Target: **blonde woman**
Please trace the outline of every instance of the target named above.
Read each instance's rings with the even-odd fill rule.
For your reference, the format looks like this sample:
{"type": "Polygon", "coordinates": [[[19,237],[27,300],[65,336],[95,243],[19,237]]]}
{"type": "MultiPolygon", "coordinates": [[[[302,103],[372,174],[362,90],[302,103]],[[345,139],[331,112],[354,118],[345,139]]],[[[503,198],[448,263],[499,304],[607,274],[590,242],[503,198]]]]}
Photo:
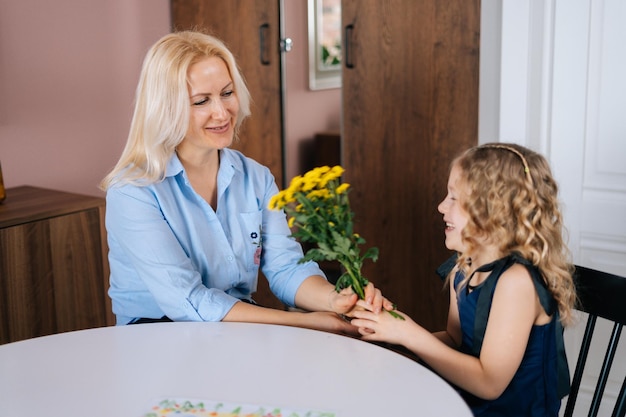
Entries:
{"type": "MultiPolygon", "coordinates": [[[[109,293],[118,325],[159,321],[238,321],[283,324],[346,333],[356,333],[356,329],[341,317],[353,311],[358,297],[349,291],[337,293],[315,263],[298,264],[303,250],[291,237],[284,212],[268,210],[268,201],[279,191],[268,168],[229,148],[245,118],[250,115],[250,96],[232,54],[219,39],[202,33],[188,31],[168,34],[154,44],[145,57],[136,93],[136,102],[127,143],[118,163],[100,184],[106,192],[106,224],[111,272],[109,293]],[[260,268],[268,280],[272,291],[286,305],[298,307],[304,312],[276,310],[255,305],[253,298],[260,268]]],[[[367,289],[368,305],[377,311],[390,304],[371,284],[367,289]]]]}
{"type": "Polygon", "coordinates": [[[446,331],[432,334],[405,316],[406,321],[390,319],[386,315],[368,311],[355,312],[356,318],[352,322],[359,327],[364,339],[398,344],[407,347],[440,375],[458,387],[475,416],[557,416],[561,399],[569,390],[569,376],[562,338],[563,325],[571,322],[573,305],[576,297],[572,277],[573,267],[562,235],[563,223],[557,200],[558,189],[547,162],[541,155],[519,145],[494,143],[471,148],[455,159],[451,166],[447,195],[438,207],[445,223],[445,246],[457,253],[443,275],[450,281],[450,306],[446,331]]]}

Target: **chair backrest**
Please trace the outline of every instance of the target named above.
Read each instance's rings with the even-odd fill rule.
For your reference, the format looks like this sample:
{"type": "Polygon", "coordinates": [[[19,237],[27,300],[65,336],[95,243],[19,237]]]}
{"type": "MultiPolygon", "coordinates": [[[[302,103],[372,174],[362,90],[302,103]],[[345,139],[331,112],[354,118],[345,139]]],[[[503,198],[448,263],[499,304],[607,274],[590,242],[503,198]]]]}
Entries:
{"type": "MultiPolygon", "coordinates": [[[[576,272],[574,277],[579,301],[578,309],[589,314],[587,323],[572,382],[569,396],[567,402],[564,417],[571,417],[577,397],[586,361],[594,331],[597,317],[601,317],[614,323],[612,334],[609,340],[606,352],[596,386],[588,416],[593,417],[597,416],[617,347],[623,326],[626,322],[626,278],[612,274],[576,265],[576,272]]],[[[613,412],[611,417],[624,417],[626,412],[626,378],[625,378],[618,396],[613,412]]]]}

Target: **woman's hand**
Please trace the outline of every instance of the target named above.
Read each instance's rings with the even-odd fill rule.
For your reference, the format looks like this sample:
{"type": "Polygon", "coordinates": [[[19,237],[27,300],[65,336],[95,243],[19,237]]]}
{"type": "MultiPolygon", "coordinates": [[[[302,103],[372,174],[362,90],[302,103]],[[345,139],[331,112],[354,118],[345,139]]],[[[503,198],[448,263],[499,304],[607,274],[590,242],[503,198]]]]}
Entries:
{"type": "Polygon", "coordinates": [[[359,300],[356,294],[349,288],[344,289],[338,293],[333,289],[329,297],[329,305],[331,310],[335,312],[346,316],[353,317],[353,312],[358,309],[364,309],[363,305],[368,306],[368,310],[378,314],[382,309],[389,310],[394,310],[393,304],[383,296],[381,291],[370,282],[365,288],[365,300],[359,300]]]}
{"type": "Polygon", "coordinates": [[[335,286],[329,282],[323,277],[318,275],[314,275],[307,278],[301,285],[296,294],[295,304],[299,309],[307,311],[329,311],[343,316],[352,317],[354,310],[364,308],[357,305],[357,301],[366,305],[374,311],[380,312],[383,309],[392,311],[394,307],[392,303],[384,297],[379,289],[375,288],[371,282],[364,288],[365,299],[359,301],[357,294],[353,292],[351,288],[346,288],[338,293],[335,289],[335,286]]]}
{"type": "Polygon", "coordinates": [[[292,314],[302,314],[301,321],[297,326],[311,329],[325,331],[337,334],[347,335],[357,337],[359,333],[356,327],[339,315],[331,312],[309,312],[307,313],[289,313],[292,314]]]}
{"type": "Polygon", "coordinates": [[[231,309],[223,319],[224,322],[244,322],[274,324],[312,329],[357,337],[360,336],[357,328],[344,318],[336,313],[328,311],[313,312],[299,311],[288,311],[263,307],[242,302],[237,302],[231,309]]]}

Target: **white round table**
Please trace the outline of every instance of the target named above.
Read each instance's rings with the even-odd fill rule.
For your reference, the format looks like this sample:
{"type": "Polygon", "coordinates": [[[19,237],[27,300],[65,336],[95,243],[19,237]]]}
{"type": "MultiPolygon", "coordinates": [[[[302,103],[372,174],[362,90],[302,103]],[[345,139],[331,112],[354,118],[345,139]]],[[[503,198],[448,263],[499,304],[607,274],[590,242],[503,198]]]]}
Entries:
{"type": "Polygon", "coordinates": [[[288,409],[324,411],[337,417],[404,416],[470,417],[471,413],[463,401],[451,387],[433,372],[406,357],[376,345],[339,335],[292,327],[243,323],[159,323],[99,328],[60,334],[0,345],[0,417],[39,416],[142,417],[160,400],[172,398],[221,402],[228,404],[266,405],[288,409]]]}

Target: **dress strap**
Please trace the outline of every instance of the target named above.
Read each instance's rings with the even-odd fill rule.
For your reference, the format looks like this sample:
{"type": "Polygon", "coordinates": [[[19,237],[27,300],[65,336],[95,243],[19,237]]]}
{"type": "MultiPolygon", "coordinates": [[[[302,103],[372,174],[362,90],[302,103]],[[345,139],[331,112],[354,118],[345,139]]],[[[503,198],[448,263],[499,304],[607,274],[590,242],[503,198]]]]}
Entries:
{"type": "Polygon", "coordinates": [[[477,301],[474,327],[472,353],[474,356],[479,357],[482,345],[491,308],[491,302],[493,295],[495,286],[501,274],[505,271],[514,263],[510,256],[498,260],[489,264],[479,267],[475,272],[491,272],[490,276],[481,285],[477,301]]]}
{"type": "Polygon", "coordinates": [[[451,256],[443,263],[439,266],[436,270],[437,275],[443,280],[445,280],[455,266],[458,257],[457,253],[456,253],[451,256]]]}

